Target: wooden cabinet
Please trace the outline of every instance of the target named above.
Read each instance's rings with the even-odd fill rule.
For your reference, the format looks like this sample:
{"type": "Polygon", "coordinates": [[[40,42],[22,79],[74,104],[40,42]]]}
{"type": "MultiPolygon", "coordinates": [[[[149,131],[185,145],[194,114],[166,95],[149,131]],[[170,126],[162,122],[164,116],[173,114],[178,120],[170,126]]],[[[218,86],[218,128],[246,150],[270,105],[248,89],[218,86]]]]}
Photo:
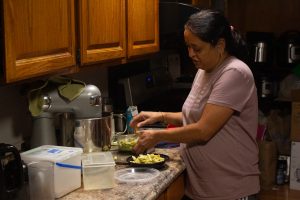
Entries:
{"type": "Polygon", "coordinates": [[[5,78],[8,83],[33,77],[53,72],[62,69],[71,67],[75,65],[75,49],[74,0],[10,0],[8,1],[3,1],[3,16],[4,36],[5,78]]]}
{"type": "Polygon", "coordinates": [[[80,57],[81,64],[87,64],[91,63],[104,61],[126,57],[126,9],[124,0],[80,0],[79,4],[79,15],[80,43],[80,57]]]}
{"type": "Polygon", "coordinates": [[[181,175],[177,177],[163,193],[159,196],[157,200],[181,200],[181,199],[184,195],[184,174],[182,173],[181,175]]]}
{"type": "Polygon", "coordinates": [[[6,82],[8,83],[57,72],[64,69],[77,69],[75,64],[82,65],[87,65],[95,63],[109,62],[121,59],[123,64],[128,59],[147,54],[159,51],[159,22],[158,18],[159,0],[153,0],[50,0],[10,0],[8,1],[2,1],[3,5],[4,49],[5,64],[4,69],[4,74],[6,82]]]}
{"type": "Polygon", "coordinates": [[[299,12],[300,2],[299,0],[263,0],[265,1],[257,0],[246,0],[242,1],[238,0],[231,0],[226,2],[226,12],[230,22],[234,26],[243,33],[250,31],[271,32],[275,33],[275,36],[279,36],[283,32],[289,30],[300,30],[300,23],[299,25],[300,16],[299,12]]]}
{"type": "Polygon", "coordinates": [[[80,21],[79,25],[80,29],[80,42],[81,64],[89,64],[89,63],[106,61],[123,58],[130,58],[159,51],[159,18],[158,10],[159,4],[158,0],[105,0],[91,0],[85,1],[81,0],[79,8],[80,16],[80,21]]]}
{"type": "Polygon", "coordinates": [[[128,57],[130,58],[136,56],[155,52],[159,50],[159,19],[158,8],[159,4],[158,0],[127,0],[127,8],[128,14],[127,18],[128,30],[128,57]]]}

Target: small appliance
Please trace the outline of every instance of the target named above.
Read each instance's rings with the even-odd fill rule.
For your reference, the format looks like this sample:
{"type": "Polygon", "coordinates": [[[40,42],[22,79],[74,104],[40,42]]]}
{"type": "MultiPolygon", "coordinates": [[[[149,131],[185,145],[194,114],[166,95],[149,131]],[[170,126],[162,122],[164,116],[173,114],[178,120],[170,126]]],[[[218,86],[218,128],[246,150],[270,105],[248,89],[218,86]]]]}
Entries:
{"type": "Polygon", "coordinates": [[[249,48],[250,56],[250,60],[253,67],[264,66],[270,66],[272,63],[274,54],[273,56],[274,37],[273,33],[267,32],[247,32],[246,39],[247,37],[247,41],[249,48]]]}
{"type": "Polygon", "coordinates": [[[280,66],[281,67],[290,66],[292,67],[299,63],[300,63],[300,32],[298,31],[292,30],[294,31],[288,31],[281,34],[278,40],[278,53],[277,57],[278,59],[278,63],[280,66]]]}
{"type": "Polygon", "coordinates": [[[0,199],[7,200],[24,200],[29,199],[29,193],[27,192],[26,177],[26,166],[22,162],[18,149],[14,146],[9,144],[0,143],[0,160],[1,158],[0,165],[0,199]]]}
{"type": "Polygon", "coordinates": [[[122,96],[120,94],[118,101],[122,101],[125,102],[125,107],[132,106],[136,106],[140,107],[144,102],[150,99],[153,103],[155,101],[156,97],[162,94],[171,89],[172,85],[172,80],[169,74],[163,70],[159,70],[151,73],[149,72],[142,73],[123,78],[118,81],[118,82],[123,90],[123,98],[121,99],[122,96]]]}
{"type": "Polygon", "coordinates": [[[65,120],[61,120],[61,134],[72,137],[73,141],[76,134],[76,139],[81,139],[74,142],[69,142],[70,139],[63,139],[68,142],[60,145],[65,146],[73,146],[72,144],[83,148],[85,152],[89,152],[105,150],[109,150],[111,145],[110,140],[112,131],[111,130],[112,123],[111,122],[113,115],[109,114],[104,116],[102,110],[102,102],[100,90],[94,85],[86,85],[85,87],[78,97],[71,101],[67,101],[59,95],[58,89],[54,89],[43,93],[40,98],[41,102],[42,113],[34,119],[33,130],[31,141],[31,147],[38,147],[42,145],[57,145],[57,139],[56,137],[54,120],[57,114],[64,114],[60,116],[65,120]]]}

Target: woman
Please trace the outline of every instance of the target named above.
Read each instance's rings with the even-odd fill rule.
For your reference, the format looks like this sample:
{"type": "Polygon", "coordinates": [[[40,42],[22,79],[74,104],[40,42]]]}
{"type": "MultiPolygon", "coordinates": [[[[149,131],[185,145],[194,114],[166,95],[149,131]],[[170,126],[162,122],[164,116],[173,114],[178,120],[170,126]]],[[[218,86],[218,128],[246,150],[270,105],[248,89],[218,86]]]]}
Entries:
{"type": "Polygon", "coordinates": [[[203,10],[190,17],[185,26],[184,36],[190,57],[198,69],[190,93],[187,98],[180,113],[163,112],[142,112],[133,118],[131,127],[139,127],[160,121],[178,126],[177,128],[162,130],[148,130],[141,133],[138,143],[134,148],[138,154],[162,141],[177,142],[181,143],[181,152],[182,158],[186,165],[187,174],[186,179],[185,199],[225,200],[244,199],[256,199],[256,195],[259,191],[258,149],[256,141],[257,121],[258,114],[257,93],[253,76],[248,66],[242,60],[246,47],[240,36],[235,32],[226,19],[219,11],[203,10]]]}

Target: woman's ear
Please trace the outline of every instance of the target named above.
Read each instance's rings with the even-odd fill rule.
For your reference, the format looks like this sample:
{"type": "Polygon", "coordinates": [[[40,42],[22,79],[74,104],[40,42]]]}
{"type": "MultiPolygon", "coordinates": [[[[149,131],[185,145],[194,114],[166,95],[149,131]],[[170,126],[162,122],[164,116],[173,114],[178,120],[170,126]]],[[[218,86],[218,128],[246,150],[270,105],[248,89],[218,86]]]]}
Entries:
{"type": "Polygon", "coordinates": [[[225,50],[226,43],[225,39],[221,38],[220,38],[217,43],[216,46],[219,52],[223,54],[225,50]]]}

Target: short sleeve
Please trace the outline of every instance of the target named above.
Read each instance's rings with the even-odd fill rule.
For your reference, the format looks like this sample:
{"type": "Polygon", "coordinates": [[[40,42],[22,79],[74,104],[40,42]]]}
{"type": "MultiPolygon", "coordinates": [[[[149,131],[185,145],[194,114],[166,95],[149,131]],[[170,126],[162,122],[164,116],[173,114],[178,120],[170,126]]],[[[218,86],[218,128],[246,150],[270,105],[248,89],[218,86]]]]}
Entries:
{"type": "Polygon", "coordinates": [[[253,78],[252,73],[246,66],[240,66],[238,67],[225,69],[215,81],[213,85],[212,92],[207,102],[215,104],[229,107],[239,112],[240,112],[251,96],[255,89],[256,92],[255,82],[253,78]]]}

